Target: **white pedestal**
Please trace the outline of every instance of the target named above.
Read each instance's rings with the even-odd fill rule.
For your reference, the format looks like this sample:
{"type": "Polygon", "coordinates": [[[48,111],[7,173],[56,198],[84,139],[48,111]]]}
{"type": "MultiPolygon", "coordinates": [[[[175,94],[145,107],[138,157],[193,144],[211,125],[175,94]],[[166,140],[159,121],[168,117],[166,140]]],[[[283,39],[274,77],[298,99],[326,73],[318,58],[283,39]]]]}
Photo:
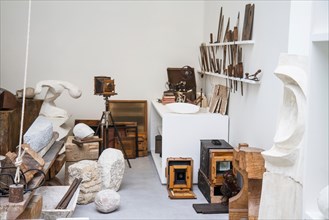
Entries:
{"type": "Polygon", "coordinates": [[[197,183],[198,172],[200,164],[200,140],[205,139],[225,139],[228,143],[228,133],[229,117],[220,114],[208,113],[205,109],[201,109],[198,113],[190,114],[184,114],[172,113],[162,104],[152,100],[150,127],[150,132],[149,136],[151,153],[162,184],[166,184],[165,170],[167,157],[190,157],[194,160],[193,167],[193,183],[197,183]],[[162,134],[162,158],[160,158],[159,154],[155,154],[155,135],[162,134]]]}

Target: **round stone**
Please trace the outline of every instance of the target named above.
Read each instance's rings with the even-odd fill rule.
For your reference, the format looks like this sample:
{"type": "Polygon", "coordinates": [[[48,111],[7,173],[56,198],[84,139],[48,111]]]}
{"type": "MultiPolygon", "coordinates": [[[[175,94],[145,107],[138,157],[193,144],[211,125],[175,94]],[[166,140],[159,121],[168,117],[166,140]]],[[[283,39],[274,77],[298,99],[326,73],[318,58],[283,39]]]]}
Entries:
{"type": "Polygon", "coordinates": [[[99,212],[105,213],[109,213],[114,211],[119,207],[120,203],[120,195],[115,191],[111,189],[107,189],[99,192],[97,194],[94,201],[96,208],[99,212]]]}

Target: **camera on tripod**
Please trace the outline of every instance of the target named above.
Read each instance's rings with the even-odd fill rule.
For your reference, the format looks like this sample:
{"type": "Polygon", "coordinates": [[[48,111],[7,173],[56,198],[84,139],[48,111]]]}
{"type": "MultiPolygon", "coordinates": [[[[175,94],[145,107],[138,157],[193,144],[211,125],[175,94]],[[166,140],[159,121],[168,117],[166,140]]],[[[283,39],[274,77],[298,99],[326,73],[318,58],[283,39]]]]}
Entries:
{"type": "Polygon", "coordinates": [[[107,96],[117,95],[117,93],[115,93],[115,86],[114,79],[111,79],[111,77],[103,76],[95,76],[94,79],[94,94],[97,95],[102,95],[106,97],[107,96]]]}
{"type": "Polygon", "coordinates": [[[127,156],[124,145],[117,127],[110,110],[109,109],[109,97],[113,95],[118,95],[115,91],[115,86],[114,79],[111,79],[111,77],[103,76],[95,76],[94,79],[94,94],[97,95],[101,95],[104,97],[105,103],[105,111],[103,111],[100,121],[100,122],[95,133],[98,134],[99,129],[101,130],[100,134],[101,134],[103,140],[102,147],[100,151],[100,154],[105,148],[106,150],[109,138],[108,135],[109,131],[108,130],[111,125],[114,129],[114,133],[118,140],[120,148],[124,155],[127,161],[130,168],[131,168],[131,165],[127,156]]]}

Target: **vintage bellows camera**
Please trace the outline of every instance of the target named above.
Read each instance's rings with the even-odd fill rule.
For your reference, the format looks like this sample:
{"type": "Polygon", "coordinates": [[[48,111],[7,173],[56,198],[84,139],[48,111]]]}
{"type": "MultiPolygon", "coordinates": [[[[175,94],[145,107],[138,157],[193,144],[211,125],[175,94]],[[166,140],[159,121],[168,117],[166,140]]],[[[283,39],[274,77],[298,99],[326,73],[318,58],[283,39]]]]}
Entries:
{"type": "Polygon", "coordinates": [[[224,174],[229,171],[233,169],[232,163],[233,159],[233,147],[224,140],[201,140],[200,159],[200,169],[198,173],[198,186],[200,190],[203,194],[209,203],[221,203],[223,195],[221,191],[221,188],[224,182],[224,174]]]}
{"type": "Polygon", "coordinates": [[[117,95],[117,93],[115,93],[115,86],[114,79],[111,79],[111,77],[101,76],[95,76],[94,79],[94,93],[95,95],[99,95],[108,96],[117,95]]]}
{"type": "Polygon", "coordinates": [[[195,199],[196,197],[192,190],[193,185],[193,162],[192,158],[177,158],[169,157],[171,158],[167,158],[167,165],[166,170],[167,184],[168,194],[171,199],[195,199]]]}

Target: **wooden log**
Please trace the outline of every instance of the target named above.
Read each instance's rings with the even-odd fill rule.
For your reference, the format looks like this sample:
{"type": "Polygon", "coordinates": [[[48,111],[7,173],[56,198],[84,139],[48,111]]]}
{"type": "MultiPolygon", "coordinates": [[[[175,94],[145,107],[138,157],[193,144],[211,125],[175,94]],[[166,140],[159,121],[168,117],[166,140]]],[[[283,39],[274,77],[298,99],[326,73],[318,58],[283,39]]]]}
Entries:
{"type": "Polygon", "coordinates": [[[17,218],[18,219],[39,219],[41,215],[43,200],[41,195],[33,195],[33,196],[29,202],[25,209],[17,218]]]}

